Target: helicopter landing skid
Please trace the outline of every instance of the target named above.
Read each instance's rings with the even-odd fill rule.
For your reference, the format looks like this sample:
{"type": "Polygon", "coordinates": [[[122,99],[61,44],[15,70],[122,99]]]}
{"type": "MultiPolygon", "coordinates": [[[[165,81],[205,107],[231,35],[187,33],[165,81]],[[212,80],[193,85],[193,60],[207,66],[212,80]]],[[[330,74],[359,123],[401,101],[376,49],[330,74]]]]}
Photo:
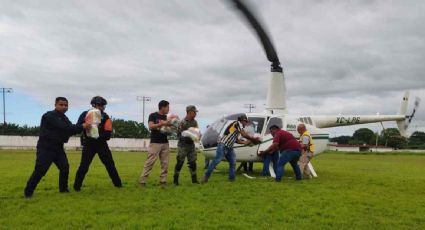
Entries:
{"type": "Polygon", "coordinates": [[[243,176],[244,176],[249,179],[255,179],[256,177],[249,176],[248,174],[244,173],[243,172],[243,176]]]}
{"type": "Polygon", "coordinates": [[[269,165],[269,171],[270,175],[272,178],[276,178],[276,174],[273,167],[274,166],[272,161],[269,165]]]}

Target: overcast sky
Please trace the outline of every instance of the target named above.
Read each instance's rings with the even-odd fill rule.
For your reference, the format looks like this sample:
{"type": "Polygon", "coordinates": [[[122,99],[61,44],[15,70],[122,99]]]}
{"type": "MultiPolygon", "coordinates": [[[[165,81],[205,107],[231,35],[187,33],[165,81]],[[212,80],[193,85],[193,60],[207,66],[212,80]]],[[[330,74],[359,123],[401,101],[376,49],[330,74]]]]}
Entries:
{"type": "MultiPolygon", "coordinates": [[[[15,91],[7,96],[7,121],[21,124],[38,125],[41,115],[52,107],[55,96],[66,96],[70,102],[69,116],[74,122],[82,110],[88,108],[91,97],[101,95],[109,101],[107,112],[114,117],[142,121],[142,107],[136,96],[150,96],[153,100],[146,105],[147,114],[155,110],[159,100],[165,99],[171,102],[171,111],[182,116],[186,105],[193,104],[200,108],[198,118],[204,126],[222,115],[248,110],[243,104],[251,103],[256,105],[255,111],[261,112],[264,108],[270,66],[256,37],[240,15],[229,6],[226,1],[194,1],[190,0],[172,1],[108,1],[104,0],[76,1],[38,1],[0,0],[0,87],[11,87],[15,91]]],[[[291,115],[370,114],[394,114],[398,112],[404,91],[411,90],[412,105],[415,95],[425,100],[425,1],[374,1],[370,0],[346,1],[292,1],[262,0],[250,2],[270,33],[282,63],[286,79],[288,111],[291,115]]],[[[411,128],[425,130],[425,109],[422,105],[411,128]]],[[[351,132],[359,127],[332,129],[331,134],[342,134],[351,132]]]]}

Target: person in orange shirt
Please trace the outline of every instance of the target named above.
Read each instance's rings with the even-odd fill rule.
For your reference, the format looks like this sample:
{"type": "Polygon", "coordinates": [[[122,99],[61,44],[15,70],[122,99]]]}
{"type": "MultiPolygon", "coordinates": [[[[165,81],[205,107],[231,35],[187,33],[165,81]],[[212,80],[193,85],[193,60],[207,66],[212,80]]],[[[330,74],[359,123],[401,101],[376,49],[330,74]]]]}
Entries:
{"type": "MultiPolygon", "coordinates": [[[[104,165],[115,187],[122,187],[122,183],[117,171],[112,155],[107,142],[111,137],[112,129],[112,122],[108,115],[104,112],[107,102],[104,98],[99,96],[92,97],[91,103],[92,107],[98,109],[101,113],[101,121],[98,127],[98,132],[99,134],[97,138],[89,137],[85,131],[81,138],[81,143],[83,147],[82,152],[81,162],[76,174],[75,181],[73,186],[75,191],[80,191],[81,189],[84,178],[94,157],[97,153],[101,161],[104,165]]],[[[88,111],[84,111],[80,116],[78,120],[77,124],[83,123],[86,119],[88,111]]]]}

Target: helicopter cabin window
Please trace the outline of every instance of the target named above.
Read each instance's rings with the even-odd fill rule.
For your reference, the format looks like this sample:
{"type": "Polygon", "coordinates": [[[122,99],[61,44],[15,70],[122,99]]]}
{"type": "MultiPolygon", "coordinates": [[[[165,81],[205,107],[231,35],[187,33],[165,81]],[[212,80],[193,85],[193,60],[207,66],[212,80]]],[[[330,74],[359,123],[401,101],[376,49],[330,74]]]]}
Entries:
{"type": "MultiPolygon", "coordinates": [[[[246,114],[242,113],[237,114],[232,114],[217,120],[212,124],[207,126],[206,132],[202,135],[201,142],[203,147],[206,148],[216,147],[218,142],[220,138],[220,134],[223,132],[226,125],[233,121],[236,121],[238,117],[246,114]]],[[[245,128],[246,132],[254,134],[257,133],[261,134],[263,130],[265,119],[264,117],[249,117],[250,124],[245,128]]]]}
{"type": "Polygon", "coordinates": [[[218,142],[220,138],[220,134],[221,134],[226,124],[231,121],[236,121],[239,116],[244,115],[246,115],[243,113],[240,113],[236,114],[232,114],[217,120],[213,123],[211,125],[207,126],[207,129],[203,135],[202,134],[201,142],[204,148],[207,148],[216,147],[218,142]]]}
{"type": "Polygon", "coordinates": [[[311,117],[306,118],[308,119],[308,124],[312,125],[313,123],[311,117]]]}
{"type": "Polygon", "coordinates": [[[235,122],[238,118],[239,117],[247,114],[241,113],[237,113],[239,114],[234,114],[226,116],[224,119],[229,120],[235,120],[235,122]]]}
{"type": "Polygon", "coordinates": [[[281,128],[283,127],[282,119],[281,118],[273,117],[271,117],[267,125],[266,133],[264,134],[270,134],[270,127],[274,125],[276,125],[281,128]]]}
{"type": "Polygon", "coordinates": [[[202,136],[201,141],[202,145],[206,148],[215,147],[217,146],[217,143],[220,137],[220,133],[224,126],[228,120],[224,118],[223,118],[216,121],[210,125],[208,126],[205,132],[202,136]]]}
{"type": "Polygon", "coordinates": [[[255,133],[261,134],[263,130],[265,119],[264,117],[250,117],[248,118],[250,122],[248,126],[252,126],[251,130],[255,133]]]}
{"type": "Polygon", "coordinates": [[[305,124],[309,124],[312,125],[313,123],[311,117],[302,117],[298,119],[299,121],[305,124]]]}

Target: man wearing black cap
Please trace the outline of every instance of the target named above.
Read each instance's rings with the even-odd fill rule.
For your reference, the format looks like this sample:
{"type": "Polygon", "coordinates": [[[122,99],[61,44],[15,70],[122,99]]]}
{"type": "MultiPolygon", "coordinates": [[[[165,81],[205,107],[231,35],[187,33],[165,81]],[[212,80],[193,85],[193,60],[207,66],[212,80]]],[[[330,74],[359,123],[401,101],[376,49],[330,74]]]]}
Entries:
{"type": "Polygon", "coordinates": [[[33,194],[34,190],[41,179],[47,172],[51,164],[53,163],[59,168],[59,192],[64,193],[69,192],[68,187],[68,183],[69,167],[68,160],[64,151],[64,143],[68,142],[70,136],[74,135],[89,127],[89,125],[83,122],[82,124],[73,125],[65,114],[68,109],[68,100],[63,97],[57,97],[55,101],[55,109],[44,114],[41,119],[39,139],[37,145],[37,151],[36,164],[34,170],[25,187],[24,194],[26,198],[30,198],[33,194]]]}
{"type": "MultiPolygon", "coordinates": [[[[92,107],[98,109],[101,113],[101,121],[99,125],[98,124],[99,137],[95,138],[87,136],[86,132],[83,132],[81,139],[81,143],[83,147],[82,152],[81,162],[76,174],[75,181],[73,186],[75,191],[80,191],[81,189],[84,178],[95,155],[97,153],[101,161],[104,165],[115,187],[122,187],[121,180],[119,176],[113,159],[112,154],[108,146],[107,141],[111,138],[112,128],[112,122],[108,115],[104,112],[107,102],[104,98],[99,96],[92,97],[91,103],[92,107]]],[[[77,124],[81,124],[85,121],[88,111],[84,111],[80,116],[78,120],[77,124]]]]}
{"type": "Polygon", "coordinates": [[[236,158],[235,153],[233,149],[234,142],[245,144],[245,143],[238,139],[239,135],[247,139],[256,144],[259,143],[260,139],[251,136],[246,133],[243,129],[248,123],[248,119],[245,114],[238,117],[238,120],[233,122],[227,126],[223,136],[220,140],[217,146],[216,155],[212,162],[210,163],[202,181],[204,183],[208,182],[208,180],[217,164],[219,164],[224,154],[229,163],[229,180],[234,182],[235,178],[235,170],[236,158]]]}
{"type": "Polygon", "coordinates": [[[174,179],[173,183],[176,185],[179,185],[179,174],[181,170],[184,163],[185,158],[187,157],[192,181],[195,184],[199,184],[196,173],[196,165],[197,155],[194,142],[191,138],[182,136],[182,132],[191,128],[198,128],[198,124],[195,118],[198,111],[194,105],[190,105],[186,107],[187,116],[180,122],[177,133],[178,137],[178,150],[176,159],[177,159],[174,172],[174,179]]]}

